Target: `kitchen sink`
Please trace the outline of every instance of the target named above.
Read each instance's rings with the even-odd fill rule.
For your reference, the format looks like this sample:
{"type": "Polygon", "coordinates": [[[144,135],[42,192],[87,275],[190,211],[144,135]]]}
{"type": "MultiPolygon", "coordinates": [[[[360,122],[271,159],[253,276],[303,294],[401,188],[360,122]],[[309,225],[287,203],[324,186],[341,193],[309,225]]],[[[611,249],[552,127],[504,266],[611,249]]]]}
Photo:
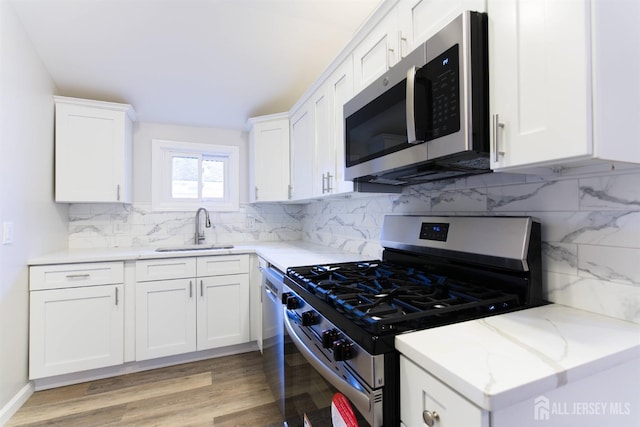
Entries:
{"type": "Polygon", "coordinates": [[[235,246],[231,245],[221,245],[215,244],[211,245],[201,244],[197,245],[192,243],[191,245],[186,245],[166,247],[161,247],[154,250],[157,252],[166,252],[189,251],[216,250],[231,249],[235,246]]]}

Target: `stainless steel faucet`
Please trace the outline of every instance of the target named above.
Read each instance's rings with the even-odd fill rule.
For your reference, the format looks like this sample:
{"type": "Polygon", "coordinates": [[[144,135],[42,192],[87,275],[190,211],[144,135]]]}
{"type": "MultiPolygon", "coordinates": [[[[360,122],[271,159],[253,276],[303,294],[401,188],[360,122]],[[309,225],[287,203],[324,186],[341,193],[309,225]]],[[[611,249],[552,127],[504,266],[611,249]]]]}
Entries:
{"type": "Polygon", "coordinates": [[[199,244],[205,240],[204,231],[201,231],[200,224],[200,213],[203,212],[205,213],[205,228],[211,228],[211,225],[209,213],[205,208],[202,207],[197,210],[195,218],[195,234],[194,243],[199,244]]]}

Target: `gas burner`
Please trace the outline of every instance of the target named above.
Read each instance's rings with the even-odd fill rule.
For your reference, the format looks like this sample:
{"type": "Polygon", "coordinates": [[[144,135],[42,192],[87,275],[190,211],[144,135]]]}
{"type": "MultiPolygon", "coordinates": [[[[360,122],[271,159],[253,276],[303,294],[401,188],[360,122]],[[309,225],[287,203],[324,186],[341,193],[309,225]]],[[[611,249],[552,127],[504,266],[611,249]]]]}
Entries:
{"type": "Polygon", "coordinates": [[[303,286],[307,291],[364,329],[376,334],[402,331],[425,327],[443,322],[448,318],[459,320],[464,317],[508,309],[519,305],[518,295],[488,288],[442,274],[435,274],[427,268],[421,268],[384,261],[372,261],[294,268],[289,270],[288,275],[294,278],[296,283],[303,286]]]}

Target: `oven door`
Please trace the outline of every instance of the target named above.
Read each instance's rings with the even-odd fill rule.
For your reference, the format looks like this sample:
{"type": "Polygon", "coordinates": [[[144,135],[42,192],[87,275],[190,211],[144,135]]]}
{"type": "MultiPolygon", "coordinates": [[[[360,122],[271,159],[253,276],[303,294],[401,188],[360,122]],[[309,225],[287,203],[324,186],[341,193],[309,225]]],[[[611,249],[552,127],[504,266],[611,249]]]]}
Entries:
{"type": "Polygon", "coordinates": [[[329,427],[333,425],[331,417],[331,403],[336,392],[342,393],[350,402],[360,427],[382,426],[382,390],[372,391],[354,375],[344,369],[337,370],[325,353],[320,350],[316,342],[317,338],[309,336],[311,330],[302,326],[297,314],[285,309],[284,324],[288,339],[285,343],[285,416],[288,427],[302,427],[306,418],[313,427],[329,427]]]}

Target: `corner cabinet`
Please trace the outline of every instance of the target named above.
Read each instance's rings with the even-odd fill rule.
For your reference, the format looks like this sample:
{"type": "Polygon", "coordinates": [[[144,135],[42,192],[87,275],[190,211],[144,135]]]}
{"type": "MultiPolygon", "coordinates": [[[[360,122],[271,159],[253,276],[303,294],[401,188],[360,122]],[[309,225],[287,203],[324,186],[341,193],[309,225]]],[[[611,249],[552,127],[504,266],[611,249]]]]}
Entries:
{"type": "Polygon", "coordinates": [[[29,379],[36,379],[116,365],[124,363],[124,284],[123,261],[102,263],[68,264],[30,267],[30,292],[29,379]]]}
{"type": "Polygon", "coordinates": [[[132,203],[132,123],[135,119],[135,113],[131,105],[55,96],[55,202],[103,202],[132,203]]]}
{"type": "Polygon", "coordinates": [[[607,2],[600,0],[535,1],[513,0],[488,0],[491,114],[493,120],[491,133],[492,139],[491,168],[498,171],[528,172],[530,167],[550,166],[557,171],[600,164],[610,167],[609,162],[623,162],[640,163],[640,127],[637,120],[640,115],[640,101],[638,96],[628,96],[640,93],[640,60],[637,43],[640,33],[637,20],[640,15],[640,5],[636,2],[607,2]]]}
{"type": "Polygon", "coordinates": [[[288,113],[249,118],[248,124],[250,135],[249,145],[250,157],[250,202],[262,202],[285,201],[289,199],[289,187],[290,183],[289,166],[289,160],[290,142],[288,113]]]}

